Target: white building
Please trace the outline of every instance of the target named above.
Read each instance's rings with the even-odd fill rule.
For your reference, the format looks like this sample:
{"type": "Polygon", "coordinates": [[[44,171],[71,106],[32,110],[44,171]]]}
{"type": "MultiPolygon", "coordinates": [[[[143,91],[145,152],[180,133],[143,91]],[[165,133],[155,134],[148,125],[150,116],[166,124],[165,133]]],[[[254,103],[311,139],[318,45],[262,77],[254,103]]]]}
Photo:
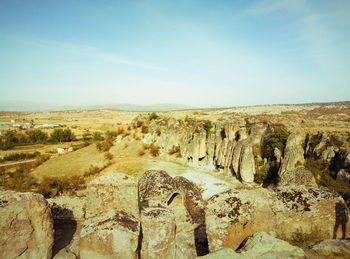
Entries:
{"type": "Polygon", "coordinates": [[[63,154],[65,153],[72,152],[73,150],[73,148],[68,145],[60,145],[62,146],[58,146],[57,151],[59,154],[63,154]]]}

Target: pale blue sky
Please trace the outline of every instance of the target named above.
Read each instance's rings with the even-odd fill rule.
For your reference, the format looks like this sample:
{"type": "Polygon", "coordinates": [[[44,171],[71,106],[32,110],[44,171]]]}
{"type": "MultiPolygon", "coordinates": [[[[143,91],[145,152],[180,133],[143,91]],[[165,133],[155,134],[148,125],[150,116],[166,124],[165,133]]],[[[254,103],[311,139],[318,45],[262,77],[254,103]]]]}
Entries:
{"type": "Polygon", "coordinates": [[[64,104],[85,105],[115,103],[152,104],[159,103],[176,103],[197,106],[226,106],[283,103],[321,102],[350,100],[350,0],[315,1],[298,0],[224,1],[138,1],[36,0],[0,0],[0,102],[15,100],[46,102],[60,105],[64,104]]]}

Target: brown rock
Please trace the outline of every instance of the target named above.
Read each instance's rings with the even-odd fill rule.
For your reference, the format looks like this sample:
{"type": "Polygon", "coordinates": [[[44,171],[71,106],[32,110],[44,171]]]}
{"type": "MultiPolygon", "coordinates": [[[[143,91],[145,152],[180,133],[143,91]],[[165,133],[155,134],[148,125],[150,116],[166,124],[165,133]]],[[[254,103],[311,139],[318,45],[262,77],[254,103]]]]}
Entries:
{"type": "Polygon", "coordinates": [[[150,170],[145,172],[142,176],[139,181],[139,195],[140,203],[144,206],[156,206],[160,205],[161,206],[166,207],[168,202],[171,197],[176,191],[176,186],[173,178],[164,171],[158,170],[150,170]]]}
{"type": "Polygon", "coordinates": [[[81,231],[80,242],[80,259],[89,258],[93,259],[104,258],[137,258],[137,253],[140,225],[138,219],[121,211],[110,210],[86,220],[81,231]]]}
{"type": "Polygon", "coordinates": [[[137,178],[122,173],[108,172],[88,183],[87,188],[86,218],[92,217],[110,209],[116,209],[120,211],[123,211],[137,218],[139,214],[138,201],[138,189],[137,187],[138,183],[137,178]]]}
{"type": "Polygon", "coordinates": [[[312,172],[307,169],[303,167],[298,168],[290,171],[284,174],[280,177],[280,180],[279,185],[306,185],[313,186],[317,187],[317,184],[312,172]]]}
{"type": "Polygon", "coordinates": [[[154,258],[162,258],[171,259],[175,258],[175,218],[173,213],[169,209],[158,207],[146,207],[141,210],[142,233],[143,238],[142,239],[141,258],[145,259],[154,258]]]}
{"type": "Polygon", "coordinates": [[[299,132],[295,132],[291,133],[287,140],[286,146],[284,152],[284,156],[282,159],[281,166],[279,171],[279,175],[281,178],[284,174],[297,168],[297,167],[305,164],[304,153],[303,146],[302,146],[305,141],[305,135],[299,132]]]}
{"type": "Polygon", "coordinates": [[[50,209],[47,202],[42,195],[33,193],[21,193],[10,191],[2,191],[0,194],[0,219],[1,217],[0,230],[1,233],[0,238],[0,258],[13,258],[17,257],[30,258],[51,258],[53,242],[53,227],[50,209]]]}

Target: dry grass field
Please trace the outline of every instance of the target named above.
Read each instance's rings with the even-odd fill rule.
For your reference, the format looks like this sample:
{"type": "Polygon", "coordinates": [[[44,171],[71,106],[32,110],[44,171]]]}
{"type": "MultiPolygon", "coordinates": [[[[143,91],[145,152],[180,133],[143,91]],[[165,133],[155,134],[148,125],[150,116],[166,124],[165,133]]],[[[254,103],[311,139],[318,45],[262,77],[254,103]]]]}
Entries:
{"type": "Polygon", "coordinates": [[[103,167],[108,163],[104,157],[103,153],[98,152],[94,144],[86,147],[73,152],[53,157],[35,169],[31,174],[41,180],[44,176],[51,177],[70,176],[77,175],[82,175],[92,166],[103,167]]]}

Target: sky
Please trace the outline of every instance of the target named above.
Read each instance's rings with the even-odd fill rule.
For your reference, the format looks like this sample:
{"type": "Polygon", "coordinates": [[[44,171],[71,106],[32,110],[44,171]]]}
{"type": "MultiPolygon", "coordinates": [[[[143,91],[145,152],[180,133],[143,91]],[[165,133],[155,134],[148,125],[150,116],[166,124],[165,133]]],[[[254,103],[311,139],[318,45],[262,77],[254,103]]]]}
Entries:
{"type": "Polygon", "coordinates": [[[312,0],[210,1],[204,0],[148,1],[32,0],[0,0],[0,102],[16,101],[43,102],[59,105],[92,105],[118,103],[146,104],[174,103],[199,107],[220,107],[248,105],[341,101],[350,101],[350,0],[312,0]]]}

